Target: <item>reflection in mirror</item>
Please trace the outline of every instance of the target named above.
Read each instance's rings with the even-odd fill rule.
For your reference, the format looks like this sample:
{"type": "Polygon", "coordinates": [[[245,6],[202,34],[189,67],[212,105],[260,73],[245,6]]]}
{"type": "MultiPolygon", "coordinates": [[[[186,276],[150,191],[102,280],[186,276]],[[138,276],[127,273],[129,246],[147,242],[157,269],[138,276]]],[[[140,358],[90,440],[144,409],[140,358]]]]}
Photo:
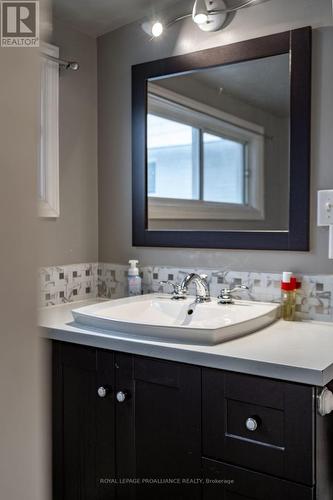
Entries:
{"type": "Polygon", "coordinates": [[[289,145],[290,99],[289,54],[286,54],[149,80],[147,87],[148,112],[147,117],[147,166],[148,230],[185,230],[288,231],[289,195],[289,145]]]}

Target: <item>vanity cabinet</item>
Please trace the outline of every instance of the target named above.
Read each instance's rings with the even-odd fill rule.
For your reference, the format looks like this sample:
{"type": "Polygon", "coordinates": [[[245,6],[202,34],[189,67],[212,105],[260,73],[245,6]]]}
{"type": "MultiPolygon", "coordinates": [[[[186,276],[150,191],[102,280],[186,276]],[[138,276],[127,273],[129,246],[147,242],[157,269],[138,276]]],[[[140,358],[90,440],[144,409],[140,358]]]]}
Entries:
{"type": "Polygon", "coordinates": [[[319,417],[316,411],[316,388],[309,386],[146,357],[60,342],[53,340],[53,500],[172,499],[191,500],[331,500],[333,496],[333,473],[332,454],[333,416],[319,417]]]}

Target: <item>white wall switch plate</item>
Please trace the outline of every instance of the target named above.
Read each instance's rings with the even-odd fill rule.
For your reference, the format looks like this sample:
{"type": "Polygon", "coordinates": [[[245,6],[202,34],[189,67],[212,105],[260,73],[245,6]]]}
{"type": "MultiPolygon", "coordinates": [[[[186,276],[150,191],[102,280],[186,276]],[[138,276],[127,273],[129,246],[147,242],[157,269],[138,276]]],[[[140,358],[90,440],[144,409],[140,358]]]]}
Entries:
{"type": "Polygon", "coordinates": [[[317,222],[318,226],[324,226],[333,225],[333,189],[331,190],[324,190],[318,191],[318,203],[317,218],[317,222]]]}

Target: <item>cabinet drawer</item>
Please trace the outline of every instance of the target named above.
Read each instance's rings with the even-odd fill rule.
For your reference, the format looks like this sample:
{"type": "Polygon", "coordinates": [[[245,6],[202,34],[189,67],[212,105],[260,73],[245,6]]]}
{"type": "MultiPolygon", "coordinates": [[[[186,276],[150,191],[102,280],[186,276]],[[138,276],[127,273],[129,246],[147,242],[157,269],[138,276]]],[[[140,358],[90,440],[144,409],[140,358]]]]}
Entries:
{"type": "Polygon", "coordinates": [[[203,475],[204,479],[203,496],[203,500],[306,500],[314,500],[314,488],[292,483],[288,481],[268,476],[264,474],[254,472],[241,468],[217,462],[213,460],[203,459],[203,475]]]}
{"type": "Polygon", "coordinates": [[[312,387],[243,375],[227,373],[211,369],[203,369],[203,455],[205,456],[290,480],[310,485],[314,484],[313,449],[314,435],[314,395],[312,387]]]}

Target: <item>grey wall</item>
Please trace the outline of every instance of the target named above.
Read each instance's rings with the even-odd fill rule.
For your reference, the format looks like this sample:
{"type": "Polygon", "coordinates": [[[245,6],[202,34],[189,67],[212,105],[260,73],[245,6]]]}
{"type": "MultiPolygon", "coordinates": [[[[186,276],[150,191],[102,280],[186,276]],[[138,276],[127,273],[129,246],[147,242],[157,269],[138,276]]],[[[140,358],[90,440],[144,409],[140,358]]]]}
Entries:
{"type": "Polygon", "coordinates": [[[129,257],[135,256],[144,264],[159,264],[181,266],[206,266],[241,270],[280,271],[286,268],[309,273],[333,273],[333,262],[327,259],[327,230],[316,228],[315,221],[316,189],[333,188],[333,170],[332,166],[333,148],[332,134],[333,126],[333,104],[331,84],[333,77],[333,31],[331,27],[314,31],[313,42],[313,105],[312,136],[311,253],[253,251],[224,251],[154,248],[132,248],[131,239],[131,65],[143,62],[238,41],[311,24],[314,28],[332,24],[331,0],[292,0],[269,1],[252,8],[241,10],[225,30],[214,34],[205,34],[193,26],[191,20],[175,25],[160,39],[150,41],[138,24],[129,25],[98,39],[99,60],[99,260],[125,263],[129,257]]]}
{"type": "Polygon", "coordinates": [[[36,301],[37,249],[38,243],[36,209],[36,172],[39,136],[39,49],[27,48],[0,48],[0,191],[0,315],[1,319],[0,340],[0,498],[6,500],[47,500],[47,458],[43,455],[45,431],[45,419],[41,401],[41,363],[39,339],[36,324],[36,301]]]}
{"type": "Polygon", "coordinates": [[[59,115],[60,143],[60,218],[43,220],[41,226],[42,249],[41,264],[46,265],[66,264],[96,261],[98,256],[97,171],[97,47],[96,40],[73,29],[70,25],[55,19],[53,23],[53,34],[51,42],[60,48],[60,56],[66,59],[77,60],[80,64],[80,71],[61,70],[60,76],[59,115]]]}

